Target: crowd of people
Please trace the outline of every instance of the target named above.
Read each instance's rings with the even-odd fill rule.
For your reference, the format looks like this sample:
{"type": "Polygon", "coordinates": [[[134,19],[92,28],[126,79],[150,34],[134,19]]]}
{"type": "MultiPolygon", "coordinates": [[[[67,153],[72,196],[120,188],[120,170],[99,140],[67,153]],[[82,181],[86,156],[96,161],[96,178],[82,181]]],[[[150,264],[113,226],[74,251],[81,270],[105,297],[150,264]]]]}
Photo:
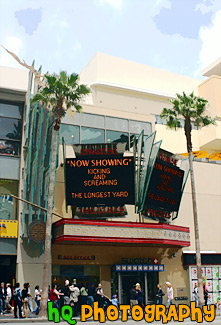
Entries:
{"type": "Polygon", "coordinates": [[[18,318],[17,312],[19,314],[19,318],[26,318],[28,315],[28,310],[32,313],[38,315],[40,308],[40,299],[41,295],[40,294],[41,292],[38,285],[35,288],[35,297],[32,296],[30,290],[30,284],[28,283],[24,283],[23,289],[20,288],[20,283],[16,283],[15,286],[14,290],[12,292],[11,286],[8,282],[6,285],[2,281],[0,289],[0,315],[1,315],[14,312],[14,318],[18,318]],[[34,311],[30,302],[30,299],[34,299],[36,303],[36,309],[35,307],[34,311]],[[14,307],[12,307],[12,302],[13,300],[14,307]]]}
{"type": "Polygon", "coordinates": [[[113,295],[111,299],[104,294],[102,286],[100,283],[96,286],[94,283],[78,285],[75,279],[71,284],[69,280],[65,280],[64,289],[60,290],[56,284],[54,284],[49,292],[49,301],[53,301],[53,306],[60,310],[63,305],[70,305],[73,309],[73,316],[75,317],[80,314],[81,306],[86,304],[92,307],[94,302],[97,301],[99,308],[104,308],[111,304],[118,306],[117,295],[113,295]]]}
{"type": "MultiPolygon", "coordinates": [[[[53,284],[52,288],[48,287],[48,301],[53,301],[53,306],[60,310],[63,305],[70,305],[73,309],[73,316],[77,316],[80,314],[81,306],[86,304],[93,307],[93,303],[97,300],[99,308],[106,308],[111,304],[118,307],[118,299],[116,294],[110,298],[105,295],[103,291],[102,284],[100,283],[96,286],[94,283],[78,285],[75,279],[69,284],[69,280],[65,280],[64,287],[61,291],[57,284],[53,284]]],[[[28,315],[28,310],[33,314],[38,315],[40,310],[41,292],[39,285],[35,285],[34,298],[31,294],[29,283],[25,283],[22,290],[20,287],[20,283],[16,283],[14,290],[12,291],[10,283],[4,284],[2,281],[0,289],[0,314],[14,312],[14,317],[18,319],[17,312],[19,313],[19,318],[26,318],[28,315]],[[31,299],[35,300],[35,309],[32,308],[31,299]],[[13,301],[14,309],[12,306],[12,300],[13,301]]],[[[130,304],[131,308],[136,305],[144,307],[143,300],[143,294],[140,283],[136,283],[130,291],[130,304]]],[[[174,299],[172,286],[170,282],[166,282],[166,288],[167,308],[172,304],[174,299]]],[[[160,284],[157,284],[156,304],[163,304],[163,296],[165,295],[160,284]]],[[[195,285],[193,293],[196,306],[198,306],[198,294],[197,285],[195,285]]],[[[203,285],[205,305],[207,305],[208,297],[208,288],[204,285],[203,285]]]]}

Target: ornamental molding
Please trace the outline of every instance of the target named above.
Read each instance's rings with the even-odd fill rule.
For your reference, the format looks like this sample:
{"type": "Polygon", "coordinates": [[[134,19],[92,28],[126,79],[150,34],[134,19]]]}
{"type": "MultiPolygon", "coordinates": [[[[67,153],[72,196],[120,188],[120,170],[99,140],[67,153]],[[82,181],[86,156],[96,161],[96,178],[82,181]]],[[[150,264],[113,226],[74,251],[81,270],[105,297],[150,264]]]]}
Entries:
{"type": "Polygon", "coordinates": [[[64,236],[88,237],[88,238],[92,237],[113,238],[125,239],[123,238],[146,240],[164,240],[184,242],[190,242],[190,235],[188,231],[170,230],[172,229],[146,228],[124,227],[105,226],[83,225],[68,224],[64,224],[63,233],[64,236]]]}

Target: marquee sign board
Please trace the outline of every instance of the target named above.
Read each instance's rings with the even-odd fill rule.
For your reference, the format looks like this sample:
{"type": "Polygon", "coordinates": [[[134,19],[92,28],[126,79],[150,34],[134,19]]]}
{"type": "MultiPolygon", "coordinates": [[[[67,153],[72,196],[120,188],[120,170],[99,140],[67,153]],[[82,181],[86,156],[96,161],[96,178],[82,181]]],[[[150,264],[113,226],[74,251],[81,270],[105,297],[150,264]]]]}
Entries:
{"type": "Polygon", "coordinates": [[[126,205],[122,206],[114,206],[110,207],[106,206],[88,207],[77,207],[75,213],[75,215],[79,217],[80,218],[89,218],[89,217],[93,218],[93,219],[98,217],[101,218],[123,217],[127,215],[127,210],[125,206],[126,205]]]}
{"type": "MultiPolygon", "coordinates": [[[[151,209],[157,210],[158,216],[160,212],[167,212],[178,211],[181,197],[181,192],[183,181],[184,171],[172,164],[168,162],[158,158],[157,157],[151,177],[144,205],[144,211],[147,211],[151,209]]],[[[151,217],[151,212],[145,214],[151,217]]]]}
{"type": "Polygon", "coordinates": [[[100,156],[85,156],[87,157],[80,156],[76,158],[70,158],[66,159],[65,167],[66,187],[66,199],[67,205],[78,206],[76,207],[115,206],[122,206],[125,204],[134,204],[134,158],[130,156],[124,156],[120,154],[114,154],[116,155],[100,156]]]}

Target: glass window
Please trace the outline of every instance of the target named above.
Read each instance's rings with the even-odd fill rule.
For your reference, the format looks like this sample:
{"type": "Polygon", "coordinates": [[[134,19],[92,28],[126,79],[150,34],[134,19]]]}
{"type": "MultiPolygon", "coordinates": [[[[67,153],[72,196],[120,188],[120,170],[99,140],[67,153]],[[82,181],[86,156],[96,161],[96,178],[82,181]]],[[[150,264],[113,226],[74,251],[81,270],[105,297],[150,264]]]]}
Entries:
{"type": "Polygon", "coordinates": [[[142,130],[144,130],[144,134],[147,135],[151,134],[152,131],[152,127],[151,123],[147,122],[144,122],[131,120],[130,123],[130,132],[135,134],[139,134],[142,130]]]}
{"type": "Polygon", "coordinates": [[[111,142],[118,143],[126,143],[124,142],[128,143],[129,139],[128,133],[124,133],[120,132],[107,130],[106,133],[106,142],[109,143],[113,143],[111,142]]]}
{"type": "Polygon", "coordinates": [[[81,121],[81,125],[84,126],[100,128],[104,128],[104,116],[91,114],[83,113],[82,113],[80,117],[81,121]]]}
{"type": "Polygon", "coordinates": [[[79,136],[80,130],[79,126],[71,125],[62,124],[61,126],[60,137],[60,143],[62,143],[62,137],[64,137],[65,144],[79,144],[80,142],[79,136]]]}
{"type": "Polygon", "coordinates": [[[10,196],[7,194],[13,194],[17,196],[18,196],[18,181],[2,179],[0,181],[0,219],[6,220],[9,219],[17,219],[17,200],[14,199],[10,196]]]}
{"type": "Polygon", "coordinates": [[[72,117],[70,117],[68,111],[62,119],[62,124],[67,124],[80,125],[80,117],[81,113],[75,112],[72,119],[72,117]]]}
{"type": "Polygon", "coordinates": [[[111,117],[108,117],[107,115],[106,120],[106,128],[109,129],[119,131],[124,131],[128,132],[128,121],[127,119],[123,119],[111,117]]]}
{"type": "Polygon", "coordinates": [[[81,127],[81,143],[84,144],[100,143],[104,143],[104,130],[100,129],[93,128],[81,127]]]}
{"type": "Polygon", "coordinates": [[[4,138],[20,140],[21,138],[21,120],[14,119],[8,118],[0,117],[0,138],[4,138]]]}
{"type": "Polygon", "coordinates": [[[20,119],[22,118],[23,107],[22,106],[24,105],[18,105],[11,103],[0,102],[0,116],[5,117],[15,118],[20,119]]]}
{"type": "Polygon", "coordinates": [[[15,141],[1,140],[0,138],[0,154],[3,155],[18,156],[20,153],[20,141],[15,141]]]}

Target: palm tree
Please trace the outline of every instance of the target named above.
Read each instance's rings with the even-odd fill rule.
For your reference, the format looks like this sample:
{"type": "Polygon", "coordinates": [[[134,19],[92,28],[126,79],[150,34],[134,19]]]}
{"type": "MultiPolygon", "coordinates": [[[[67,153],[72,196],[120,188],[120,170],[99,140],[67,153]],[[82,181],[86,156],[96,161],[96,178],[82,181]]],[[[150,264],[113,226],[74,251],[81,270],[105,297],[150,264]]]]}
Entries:
{"type": "Polygon", "coordinates": [[[45,245],[44,258],[43,279],[42,288],[41,309],[40,314],[43,318],[47,316],[48,287],[51,259],[51,238],[52,216],[53,209],[54,189],[56,170],[57,145],[58,143],[58,132],[60,127],[61,119],[66,113],[67,109],[74,107],[78,113],[82,108],[79,103],[89,92],[89,88],[85,85],[78,83],[79,79],[78,75],[73,73],[69,77],[66,72],[62,71],[59,75],[44,74],[44,85],[39,89],[37,94],[32,99],[32,103],[37,102],[37,101],[53,112],[54,116],[54,128],[52,140],[52,152],[49,181],[48,199],[46,223],[45,245]]]}
{"type": "Polygon", "coordinates": [[[194,223],[195,235],[196,259],[197,270],[198,286],[199,306],[202,306],[204,302],[203,295],[203,286],[201,270],[200,240],[199,235],[199,228],[197,211],[195,186],[193,166],[192,155],[192,146],[191,135],[192,125],[194,125],[198,128],[212,124],[215,124],[215,119],[213,119],[207,115],[205,115],[206,107],[208,103],[206,99],[196,96],[195,96],[193,92],[188,96],[183,91],[183,95],[176,94],[177,98],[169,100],[173,106],[172,108],[164,108],[160,116],[167,121],[166,123],[169,128],[174,128],[181,127],[180,119],[184,119],[184,128],[186,139],[190,170],[191,182],[192,195],[193,209],[194,223]]]}

